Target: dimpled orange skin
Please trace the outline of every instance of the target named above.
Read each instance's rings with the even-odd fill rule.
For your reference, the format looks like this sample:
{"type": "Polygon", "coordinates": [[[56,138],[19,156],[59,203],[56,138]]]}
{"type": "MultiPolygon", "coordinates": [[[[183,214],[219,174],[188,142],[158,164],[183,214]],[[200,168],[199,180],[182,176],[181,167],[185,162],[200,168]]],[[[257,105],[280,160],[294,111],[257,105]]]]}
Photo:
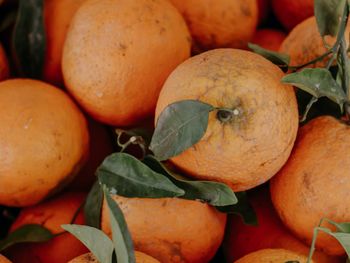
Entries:
{"type": "MultiPolygon", "coordinates": [[[[145,198],[127,198],[119,196],[113,196],[123,212],[134,243],[135,249],[143,252],[155,258],[161,262],[180,262],[203,263],[208,262],[215,254],[223,239],[226,220],[226,215],[217,211],[214,207],[201,202],[174,198],[151,199],[145,198]]],[[[109,218],[109,211],[104,203],[102,213],[102,230],[109,235],[111,234],[109,218]]]]}
{"type": "Polygon", "coordinates": [[[63,48],[64,43],[70,22],[73,16],[77,10],[80,6],[85,0],[44,0],[44,18],[46,37],[46,49],[43,75],[43,79],[48,82],[59,86],[63,85],[63,79],[61,67],[61,63],[63,48]]]}
{"type": "Polygon", "coordinates": [[[7,259],[7,258],[0,254],[0,263],[10,263],[12,262],[7,259]]]}
{"type": "Polygon", "coordinates": [[[105,123],[118,126],[125,126],[132,125],[153,114],[159,92],[165,80],[173,69],[180,63],[190,56],[190,36],[185,22],[177,10],[166,0],[141,0],[137,1],[121,0],[91,0],[84,3],[73,18],[67,37],[64,48],[62,64],[65,83],[68,89],[82,107],[94,118],[105,123]]]}
{"type": "MultiPolygon", "coordinates": [[[[86,253],[88,254],[84,254],[68,262],[69,263],[98,263],[98,262],[95,256],[91,253],[86,253]]],[[[160,263],[159,261],[150,256],[138,251],[135,251],[135,253],[136,263],[160,263]]]]}
{"type": "Polygon", "coordinates": [[[0,83],[0,113],[2,125],[0,125],[0,204],[10,206],[28,206],[40,202],[50,194],[57,191],[72,180],[86,159],[89,145],[89,136],[85,118],[73,101],[62,91],[41,81],[26,79],[12,79],[0,83]]]}
{"type": "Polygon", "coordinates": [[[314,15],[314,0],[272,0],[272,4],[273,10],[275,14],[278,19],[286,29],[290,30],[294,28],[298,24],[309,17],[314,15]]]}
{"type": "Polygon", "coordinates": [[[257,30],[251,42],[252,43],[256,44],[266,49],[278,52],[282,43],[286,37],[285,33],[279,30],[273,29],[260,29],[258,30],[257,30]]]}
{"type": "MultiPolygon", "coordinates": [[[[285,249],[308,256],[310,248],[298,239],[285,227],[275,211],[270,198],[270,193],[268,188],[262,188],[252,193],[249,197],[250,204],[252,205],[257,216],[258,222],[258,226],[252,226],[244,224],[242,220],[239,216],[235,215],[228,216],[228,219],[223,246],[226,262],[230,263],[248,254],[261,249],[276,248],[285,249]]],[[[315,251],[313,258],[316,263],[340,263],[344,262],[344,259],[330,256],[318,251],[315,251]]]]}
{"type": "Polygon", "coordinates": [[[256,0],[200,0],[170,0],[178,9],[184,17],[191,32],[194,42],[194,44],[198,50],[205,50],[223,47],[240,48],[246,48],[248,42],[254,34],[258,21],[258,9],[256,0]]]}
{"type": "MultiPolygon", "coordinates": [[[[298,236],[310,245],[313,235],[313,230],[319,223],[322,218],[328,218],[336,222],[350,222],[350,204],[346,201],[348,197],[350,182],[350,177],[347,176],[350,165],[350,159],[347,153],[350,146],[350,128],[332,117],[326,116],[322,116],[311,121],[301,128],[292,155],[286,164],[276,176],[271,180],[271,195],[273,203],[282,221],[298,236]]],[[[317,239],[316,247],[332,255],[341,255],[345,253],[337,241],[328,235],[320,233],[317,239]]]]}
{"type": "MultiPolygon", "coordinates": [[[[10,232],[26,224],[39,224],[49,229],[54,234],[65,232],[61,227],[62,224],[70,224],[77,210],[85,200],[86,194],[84,193],[74,192],[76,193],[66,193],[37,205],[23,209],[20,214],[11,227],[10,232]]],[[[14,263],[22,263],[26,262],[35,263],[64,263],[79,255],[88,252],[88,249],[77,239],[69,233],[64,233],[46,242],[38,244],[23,244],[14,246],[10,251],[10,255],[9,258],[13,260],[14,263]]],[[[81,210],[73,224],[85,224],[83,213],[81,210]]]]}
{"type": "Polygon", "coordinates": [[[179,66],[168,78],[160,94],[156,110],[156,120],[166,106],[177,101],[189,99],[199,100],[217,107],[221,107],[236,110],[237,115],[233,115],[232,119],[228,122],[224,123],[219,120],[215,111],[210,113],[208,127],[202,139],[193,146],[171,160],[175,165],[189,175],[197,179],[212,180],[226,183],[235,191],[242,191],[250,189],[267,181],[278,171],[288,158],[294,143],[298,127],[298,113],[295,95],[292,87],[281,83],[283,72],[276,66],[262,57],[249,51],[230,49],[218,49],[203,53],[188,60],[179,66]]]}
{"type": "MultiPolygon", "coordinates": [[[[307,261],[307,257],[294,252],[283,249],[263,249],[265,250],[260,250],[247,255],[240,259],[234,262],[235,263],[273,263],[293,262],[306,263],[307,261]]],[[[314,262],[311,259],[311,263],[314,262]]]]}
{"type": "Polygon", "coordinates": [[[0,42],[0,81],[4,80],[9,77],[9,67],[7,58],[4,50],[0,42]]]}

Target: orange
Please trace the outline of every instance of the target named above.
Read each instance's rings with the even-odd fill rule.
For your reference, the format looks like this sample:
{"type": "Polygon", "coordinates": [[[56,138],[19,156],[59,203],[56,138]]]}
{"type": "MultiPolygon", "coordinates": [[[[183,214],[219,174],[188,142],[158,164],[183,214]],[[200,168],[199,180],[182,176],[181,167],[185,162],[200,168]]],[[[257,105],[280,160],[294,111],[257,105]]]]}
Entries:
{"type": "Polygon", "coordinates": [[[291,30],[295,26],[307,18],[314,14],[314,0],[292,0],[294,1],[286,0],[272,0],[272,4],[273,10],[275,14],[278,19],[286,29],[291,30]]]}
{"type": "MultiPolygon", "coordinates": [[[[85,199],[86,194],[77,192],[75,193],[67,193],[44,202],[35,206],[25,208],[21,211],[19,216],[11,227],[10,232],[26,224],[39,224],[47,228],[54,234],[65,232],[61,227],[62,224],[70,224],[74,215],[85,199]]],[[[44,243],[29,243],[17,245],[10,249],[9,258],[15,263],[23,263],[27,262],[34,263],[64,263],[79,255],[88,251],[86,247],[77,239],[71,234],[66,232],[44,243]]],[[[74,223],[77,224],[84,224],[84,219],[82,211],[80,211],[74,223]]]]}
{"type": "Polygon", "coordinates": [[[44,65],[43,79],[48,82],[57,85],[61,86],[63,83],[63,79],[61,67],[61,61],[63,49],[63,45],[65,40],[68,28],[71,20],[76,11],[85,0],[44,0],[44,18],[46,38],[45,64],[44,65]]]}
{"type": "Polygon", "coordinates": [[[257,30],[252,40],[251,41],[252,43],[257,44],[266,49],[274,51],[279,51],[280,47],[286,36],[287,35],[283,32],[279,30],[273,29],[260,29],[258,30],[257,30]]]}
{"type": "MultiPolygon", "coordinates": [[[[119,196],[112,197],[118,204],[123,212],[134,243],[135,249],[145,253],[155,258],[161,262],[180,262],[203,263],[208,262],[215,254],[223,239],[226,220],[226,215],[217,211],[215,208],[207,204],[196,201],[173,198],[163,198],[159,199],[145,198],[127,198],[119,196]]],[[[110,235],[111,233],[109,219],[109,213],[104,203],[102,213],[102,230],[110,235]]]]}
{"type": "MultiPolygon", "coordinates": [[[[278,174],[271,180],[271,194],[273,203],[282,221],[298,236],[310,245],[313,235],[313,230],[319,223],[321,219],[325,217],[337,222],[350,222],[350,203],[346,201],[348,198],[348,190],[350,186],[350,177],[347,176],[350,165],[350,158],[347,153],[350,146],[350,128],[343,123],[329,116],[322,116],[311,121],[301,128],[298,137],[294,150],[289,160],[278,174]]],[[[316,247],[332,255],[341,255],[345,253],[338,242],[330,236],[322,233],[318,237],[316,247]]]]}
{"type": "MultiPolygon", "coordinates": [[[[96,259],[92,253],[86,253],[88,254],[84,254],[68,262],[69,263],[98,263],[97,259],[96,259]]],[[[159,261],[141,252],[137,251],[135,251],[135,253],[136,263],[160,263],[159,261]]]]}
{"type": "Polygon", "coordinates": [[[6,55],[4,50],[0,42],[0,81],[5,79],[9,77],[9,67],[6,55]]]}
{"type": "Polygon", "coordinates": [[[269,61],[258,55],[249,51],[230,49],[218,49],[203,53],[188,60],[179,66],[168,78],[160,94],[156,110],[156,119],[165,107],[174,102],[188,99],[199,100],[217,107],[227,108],[233,113],[227,118],[222,118],[219,111],[210,113],[208,127],[202,139],[193,146],[171,160],[175,165],[189,175],[197,179],[212,180],[226,183],[235,191],[243,191],[264,183],[278,171],[286,161],[292,149],[298,126],[298,116],[297,105],[294,92],[292,87],[281,83],[283,72],[269,61]]]}
{"type": "Polygon", "coordinates": [[[11,263],[11,261],[10,261],[2,255],[0,253],[0,263],[11,263]]]}
{"type": "MultiPolygon", "coordinates": [[[[293,236],[289,230],[283,225],[273,207],[268,188],[258,189],[249,196],[249,200],[257,215],[258,222],[258,226],[251,226],[244,224],[239,216],[233,215],[228,217],[228,219],[223,246],[225,254],[226,262],[232,262],[248,254],[261,249],[276,248],[283,248],[307,256],[309,253],[310,248],[293,236]]],[[[332,257],[320,252],[316,251],[313,257],[314,261],[320,263],[340,263],[342,259],[332,257]]]]}
{"type": "Polygon", "coordinates": [[[153,114],[159,92],[166,78],[177,65],[190,56],[190,36],[184,20],[175,8],[166,0],[141,0],[137,1],[121,0],[91,0],[84,3],[73,18],[64,47],[62,64],[65,83],[68,89],[83,108],[94,118],[105,123],[118,126],[132,125],[153,114]]]}
{"type": "MultiPolygon", "coordinates": [[[[234,262],[237,263],[258,263],[256,262],[263,263],[278,263],[293,262],[306,263],[307,261],[307,257],[284,249],[263,249],[265,250],[260,250],[247,255],[240,259],[234,262]]],[[[312,260],[311,263],[313,262],[312,260]]]]}
{"type": "Polygon", "coordinates": [[[178,9],[184,17],[190,29],[194,42],[195,48],[199,50],[205,50],[222,47],[241,48],[246,48],[255,31],[258,20],[258,10],[256,0],[200,0],[170,0],[178,9]]]}
{"type": "Polygon", "coordinates": [[[86,121],[83,115],[71,99],[62,91],[52,86],[39,81],[27,79],[12,79],[0,83],[0,114],[1,118],[0,133],[0,204],[10,206],[27,206],[35,204],[41,201],[49,195],[59,190],[71,181],[85,161],[88,152],[89,136],[86,121]]]}

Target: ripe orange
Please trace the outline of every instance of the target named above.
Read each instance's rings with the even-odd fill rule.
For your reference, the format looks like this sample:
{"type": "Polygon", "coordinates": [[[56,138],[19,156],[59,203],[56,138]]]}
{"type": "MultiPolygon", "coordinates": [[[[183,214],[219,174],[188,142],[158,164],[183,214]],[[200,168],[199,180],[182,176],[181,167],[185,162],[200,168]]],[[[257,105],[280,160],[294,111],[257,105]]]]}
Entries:
{"type": "Polygon", "coordinates": [[[0,253],[0,263],[11,263],[11,261],[10,261],[2,255],[0,253]]]}
{"type": "Polygon", "coordinates": [[[314,14],[314,0],[292,0],[294,1],[286,0],[272,0],[272,4],[273,10],[275,14],[278,19],[286,29],[291,30],[295,26],[301,22],[314,14]]]}
{"type": "Polygon", "coordinates": [[[71,181],[85,161],[88,152],[89,136],[85,118],[71,99],[62,91],[52,86],[39,81],[24,79],[12,79],[0,83],[0,114],[1,118],[0,133],[0,204],[10,206],[26,206],[35,204],[41,201],[47,196],[56,192],[71,181]]]}
{"type": "MultiPolygon", "coordinates": [[[[35,206],[24,208],[16,220],[11,227],[10,232],[26,224],[39,224],[49,229],[54,234],[62,233],[64,231],[61,227],[62,224],[70,224],[75,213],[84,201],[86,194],[75,192],[77,193],[67,193],[44,202],[35,206]]],[[[27,262],[34,263],[64,263],[79,255],[88,252],[87,248],[82,243],[69,233],[63,233],[46,242],[17,245],[10,249],[9,258],[15,263],[23,263],[27,262]]],[[[84,224],[84,218],[81,210],[74,222],[76,224],[84,224]]]]}
{"type": "Polygon", "coordinates": [[[242,50],[228,49],[218,49],[203,53],[188,60],[179,66],[168,78],[160,94],[156,110],[156,119],[165,107],[174,102],[187,99],[199,100],[211,104],[216,107],[222,107],[232,110],[233,114],[225,120],[220,119],[220,113],[212,112],[209,117],[208,129],[202,139],[196,144],[171,160],[175,165],[186,173],[197,179],[212,180],[226,183],[235,191],[242,191],[252,188],[265,182],[273,176],[282,166],[289,156],[296,136],[298,125],[298,116],[297,105],[294,92],[292,87],[281,83],[283,72],[269,61],[254,53],[242,50]]]}
{"type": "Polygon", "coordinates": [[[44,69],[43,76],[44,80],[55,85],[61,86],[63,83],[63,79],[61,67],[61,61],[63,49],[63,45],[65,40],[68,28],[71,20],[76,11],[85,0],[44,0],[44,16],[46,39],[46,48],[44,69]]]}
{"type": "Polygon", "coordinates": [[[266,49],[274,51],[279,51],[280,47],[286,36],[287,35],[283,32],[279,30],[273,29],[261,29],[257,30],[251,42],[255,44],[257,44],[266,49]]]}
{"type": "Polygon", "coordinates": [[[242,48],[246,48],[255,31],[258,20],[258,10],[256,0],[203,0],[199,1],[195,0],[170,0],[178,9],[184,17],[190,29],[194,42],[195,48],[199,50],[204,50],[222,47],[242,48]]]}
{"type": "Polygon", "coordinates": [[[0,81],[5,79],[9,77],[9,67],[6,55],[4,50],[0,42],[0,81]]]}
{"type": "MultiPolygon", "coordinates": [[[[319,223],[321,219],[325,217],[337,222],[350,222],[350,203],[344,200],[348,200],[348,190],[350,186],[350,177],[347,176],[350,165],[350,159],[347,153],[350,146],[350,128],[332,117],[326,116],[322,116],[311,121],[301,128],[298,137],[294,150],[289,160],[277,175],[271,180],[271,194],[273,203],[282,221],[298,236],[310,244],[313,236],[313,230],[319,223]]],[[[333,238],[325,234],[321,233],[318,237],[316,246],[331,255],[341,255],[345,253],[337,241],[333,238]]]]}
{"type": "MultiPolygon", "coordinates": [[[[303,243],[291,234],[291,232],[283,225],[273,207],[270,197],[269,189],[267,188],[257,190],[250,195],[249,199],[257,215],[258,221],[258,226],[253,226],[245,225],[239,216],[233,215],[228,217],[228,219],[223,246],[226,260],[226,262],[230,263],[248,254],[261,249],[276,248],[285,249],[307,256],[309,253],[310,248],[303,243]]],[[[316,251],[313,257],[314,261],[320,263],[338,263],[343,262],[342,259],[329,256],[321,252],[316,251]]]]}
{"type": "Polygon", "coordinates": [[[81,105],[93,118],[108,124],[122,126],[132,125],[144,118],[153,115],[158,95],[164,81],[173,69],[190,55],[190,36],[184,20],[175,8],[166,0],[141,0],[137,1],[121,0],[92,0],[84,3],[79,9],[71,22],[64,48],[62,63],[64,78],[67,88],[81,105]]]}
{"type": "Polygon", "coordinates": [[[256,262],[263,263],[278,263],[293,262],[306,263],[307,261],[307,257],[294,252],[289,251],[284,249],[263,249],[265,250],[260,250],[247,255],[240,259],[234,262],[237,263],[258,263],[256,262]]]}
{"type": "MultiPolygon", "coordinates": [[[[143,198],[127,198],[119,196],[113,196],[114,200],[117,201],[125,216],[134,244],[136,250],[141,251],[155,258],[161,262],[180,262],[203,263],[208,262],[215,254],[223,239],[226,220],[226,215],[217,211],[216,209],[205,203],[194,201],[175,198],[163,198],[159,199],[143,198]]],[[[109,213],[104,203],[102,213],[102,230],[110,235],[111,233],[109,219],[109,213]]]]}
{"type": "MultiPolygon", "coordinates": [[[[92,253],[86,253],[88,254],[84,254],[68,262],[69,263],[98,263],[97,259],[95,257],[92,253]]],[[[135,251],[135,253],[136,263],[160,263],[160,262],[152,257],[145,254],[141,252],[137,251],[135,251]]]]}

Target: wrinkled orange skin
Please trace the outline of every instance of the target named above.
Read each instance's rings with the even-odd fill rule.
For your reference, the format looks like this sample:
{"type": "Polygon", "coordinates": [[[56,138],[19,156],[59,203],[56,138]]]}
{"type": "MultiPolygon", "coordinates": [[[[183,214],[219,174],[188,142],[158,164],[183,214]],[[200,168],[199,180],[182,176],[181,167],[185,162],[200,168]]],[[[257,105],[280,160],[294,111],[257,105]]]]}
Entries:
{"type": "Polygon", "coordinates": [[[272,4],[273,10],[276,16],[283,26],[288,30],[292,29],[298,24],[309,17],[314,16],[314,0],[272,0],[272,4]]]}
{"type": "MultiPolygon", "coordinates": [[[[69,263],[98,263],[97,259],[95,257],[92,253],[86,253],[88,254],[84,254],[68,262],[69,263]]],[[[138,251],[135,251],[135,253],[136,263],[160,263],[159,261],[148,255],[138,251]]]]}
{"type": "Polygon", "coordinates": [[[89,147],[89,136],[86,121],[83,115],[67,94],[60,90],[43,82],[29,79],[11,79],[0,83],[0,114],[1,118],[0,133],[0,204],[10,206],[28,206],[38,203],[51,194],[58,191],[72,180],[86,160],[89,147]]]}
{"type": "MultiPolygon", "coordinates": [[[[292,262],[296,261],[300,263],[306,263],[307,261],[307,257],[294,252],[283,249],[263,249],[265,250],[260,250],[247,255],[240,259],[234,262],[237,263],[258,263],[256,262],[263,263],[280,263],[287,262],[291,261],[292,262]]],[[[315,262],[311,260],[311,263],[315,262]]]]}
{"type": "Polygon", "coordinates": [[[178,9],[184,17],[191,32],[196,50],[202,51],[210,49],[225,47],[238,48],[246,48],[248,43],[255,32],[258,20],[258,10],[256,0],[200,0],[170,0],[178,9]]]}
{"type": "Polygon", "coordinates": [[[0,263],[11,263],[11,261],[10,261],[2,255],[0,253],[0,263]]]}
{"type": "Polygon", "coordinates": [[[9,67],[7,58],[4,50],[0,42],[0,81],[7,79],[9,76],[9,67]]]}
{"type": "Polygon", "coordinates": [[[295,95],[292,87],[281,83],[283,72],[269,61],[258,55],[248,51],[231,49],[216,49],[201,54],[191,58],[179,66],[168,78],[160,94],[156,110],[156,120],[165,107],[174,102],[187,99],[198,100],[219,107],[235,110],[238,115],[233,115],[232,119],[225,123],[221,122],[215,111],[210,113],[207,130],[199,142],[175,157],[171,158],[171,162],[185,173],[197,179],[212,180],[226,183],[235,191],[242,191],[250,189],[267,181],[278,171],[288,158],[293,146],[298,127],[298,113],[295,95]]]}
{"type": "Polygon", "coordinates": [[[287,35],[283,32],[279,30],[273,29],[260,29],[258,30],[257,30],[251,42],[260,46],[266,49],[274,51],[279,51],[280,47],[286,36],[287,35]]]}
{"type": "MultiPolygon", "coordinates": [[[[268,188],[263,188],[256,191],[249,196],[249,200],[253,208],[257,215],[258,222],[258,226],[251,226],[244,224],[240,217],[235,215],[229,216],[223,245],[226,262],[233,262],[248,254],[262,249],[275,248],[286,249],[307,256],[309,253],[310,248],[296,238],[283,224],[275,211],[270,198],[270,194],[268,188]]],[[[321,252],[315,251],[313,258],[316,263],[339,263],[343,262],[342,259],[329,256],[321,252]]]]}
{"type": "MultiPolygon", "coordinates": [[[[54,235],[65,231],[61,227],[62,224],[70,224],[76,211],[84,201],[86,194],[76,192],[74,193],[66,193],[37,205],[35,206],[24,208],[16,220],[11,227],[10,232],[26,224],[39,224],[49,229],[54,235]]],[[[27,244],[17,245],[10,249],[9,254],[9,258],[15,263],[65,263],[75,257],[89,251],[78,239],[69,233],[64,233],[44,243],[32,244],[27,244]]],[[[81,210],[73,224],[85,224],[83,213],[81,210]]]]}
{"type": "MultiPolygon", "coordinates": [[[[321,218],[328,218],[336,222],[350,222],[350,204],[348,198],[350,183],[350,177],[347,176],[350,166],[350,159],[347,153],[350,146],[350,127],[331,117],[327,116],[323,116],[312,120],[301,128],[292,154],[288,161],[278,174],[271,181],[271,195],[273,203],[282,221],[300,238],[310,244],[313,236],[313,230],[320,222],[321,218]]],[[[343,255],[345,252],[338,242],[330,236],[320,232],[317,239],[316,247],[332,255],[343,255]]],[[[324,226],[331,227],[325,223],[324,226]]]]}
{"type": "MultiPolygon", "coordinates": [[[[126,198],[118,196],[113,196],[123,212],[134,243],[135,249],[145,253],[155,258],[161,262],[181,262],[202,263],[209,262],[215,254],[223,239],[226,220],[226,215],[217,211],[215,208],[205,203],[194,201],[175,198],[163,198],[159,199],[141,198],[126,198]]],[[[109,235],[111,234],[109,218],[109,213],[104,203],[102,213],[102,230],[109,235]]]]}
{"type": "Polygon", "coordinates": [[[82,107],[94,118],[104,123],[117,126],[130,126],[153,114],[160,90],[165,80],[175,67],[190,56],[190,36],[184,20],[177,10],[166,0],[157,0],[153,1],[145,0],[132,1],[126,0],[91,0],[84,3],[73,18],[64,47],[62,64],[65,83],[68,90],[82,107]]]}

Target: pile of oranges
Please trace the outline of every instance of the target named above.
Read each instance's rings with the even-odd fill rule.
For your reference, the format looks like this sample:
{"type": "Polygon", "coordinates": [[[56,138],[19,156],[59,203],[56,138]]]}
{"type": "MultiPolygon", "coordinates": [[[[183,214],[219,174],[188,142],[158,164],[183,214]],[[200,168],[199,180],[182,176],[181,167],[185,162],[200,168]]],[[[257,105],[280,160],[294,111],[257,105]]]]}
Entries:
{"type": "MultiPolygon", "coordinates": [[[[44,0],[44,21],[46,37],[45,63],[41,80],[15,77],[10,52],[0,46],[0,202],[4,219],[13,208],[20,208],[19,214],[12,218],[10,227],[1,226],[1,233],[10,233],[27,224],[40,224],[56,235],[48,242],[16,244],[1,252],[0,262],[35,263],[98,262],[81,242],[61,228],[61,224],[85,224],[86,219],[80,209],[95,180],[95,171],[104,158],[116,150],[112,132],[114,128],[127,129],[144,125],[155,126],[162,111],[172,103],[184,100],[198,100],[221,108],[230,109],[233,115],[225,116],[214,111],[210,113],[206,132],[200,141],[185,151],[169,160],[169,168],[195,180],[205,180],[225,183],[235,192],[246,191],[257,216],[258,226],[245,225],[239,216],[224,214],[205,202],[175,198],[136,198],[113,196],[123,212],[135,246],[137,262],[186,262],[191,263],[220,262],[237,263],[306,261],[314,230],[322,218],[328,218],[337,222],[350,222],[350,205],[348,197],[350,158],[347,152],[350,146],[350,128],[339,120],[328,116],[322,116],[312,120],[299,128],[299,112],[294,88],[281,82],[284,72],[265,58],[248,50],[248,42],[290,55],[292,65],[301,65],[324,53],[326,48],[317,28],[312,0],[56,0],[44,0]]],[[[345,251],[334,238],[320,233],[312,262],[329,263],[345,262],[345,251]]],[[[104,203],[101,214],[101,229],[111,236],[110,220],[104,203]]],[[[321,61],[308,67],[322,66],[325,62],[321,61]]],[[[327,43],[334,43],[335,38],[326,38],[327,43]]]]}

